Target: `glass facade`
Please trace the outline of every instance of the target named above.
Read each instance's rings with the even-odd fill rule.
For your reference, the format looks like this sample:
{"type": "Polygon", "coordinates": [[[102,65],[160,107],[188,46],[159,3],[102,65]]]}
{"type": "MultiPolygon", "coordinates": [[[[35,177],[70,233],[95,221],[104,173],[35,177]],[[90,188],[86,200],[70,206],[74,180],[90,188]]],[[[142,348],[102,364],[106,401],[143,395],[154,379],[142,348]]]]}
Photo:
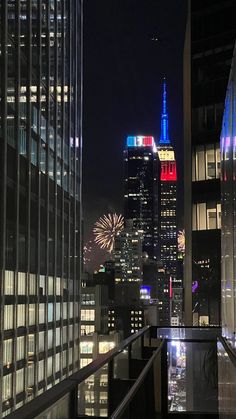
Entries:
{"type": "MultiPolygon", "coordinates": [[[[133,227],[136,228],[142,232],[143,239],[142,244],[142,250],[147,253],[150,258],[156,259],[157,255],[158,230],[157,219],[157,209],[158,202],[157,187],[157,156],[153,149],[153,145],[152,141],[148,146],[144,142],[138,143],[138,139],[142,137],[128,137],[127,142],[127,146],[124,152],[124,167],[125,173],[124,196],[125,200],[124,207],[124,216],[125,220],[133,219],[133,227]],[[137,138],[136,143],[130,145],[129,138],[137,138]]],[[[153,138],[151,137],[144,137],[145,138],[153,138]]]]}
{"type": "Polygon", "coordinates": [[[192,181],[202,181],[210,179],[216,179],[220,177],[220,149],[218,144],[212,144],[210,145],[200,145],[195,147],[193,152],[192,171],[192,181]]]}
{"type": "Polygon", "coordinates": [[[225,104],[225,108],[222,127],[221,138],[221,160],[222,174],[221,178],[222,198],[222,274],[221,279],[222,301],[222,321],[223,333],[235,347],[236,317],[235,292],[236,292],[235,276],[236,270],[235,262],[236,226],[236,206],[235,208],[236,192],[235,180],[236,178],[236,47],[235,47],[225,104]]]}
{"type": "Polygon", "coordinates": [[[14,409],[51,386],[61,378],[67,376],[78,369],[78,330],[79,326],[78,309],[80,275],[81,135],[81,47],[82,39],[81,32],[82,2],[73,0],[28,1],[24,0],[5,0],[0,2],[0,67],[1,71],[0,90],[1,98],[0,121],[0,239],[1,311],[2,325],[0,346],[4,349],[1,353],[0,381],[4,384],[0,401],[0,415],[14,409]],[[63,343],[61,331],[62,327],[66,329],[68,338],[63,343]]]}
{"type": "Polygon", "coordinates": [[[185,190],[184,198],[185,202],[185,232],[186,242],[184,270],[185,294],[185,325],[199,324],[201,316],[208,316],[210,325],[220,324],[220,304],[216,305],[215,296],[220,296],[220,281],[221,269],[220,262],[221,236],[220,232],[221,224],[221,209],[220,205],[221,195],[220,178],[221,174],[220,159],[220,137],[226,92],[236,33],[235,21],[236,5],[234,0],[225,1],[215,0],[210,2],[195,0],[190,0],[189,5],[185,43],[184,62],[184,110],[185,190]],[[200,276],[196,277],[196,262],[210,259],[209,267],[204,269],[204,277],[208,279],[203,287],[200,276]],[[192,294],[192,285],[195,280],[199,280],[199,288],[196,293],[192,294]],[[204,305],[204,312],[198,309],[204,305]],[[196,324],[196,317],[200,318],[196,324]],[[227,22],[226,27],[222,22],[227,22]],[[211,251],[215,248],[215,254],[211,251]]]}

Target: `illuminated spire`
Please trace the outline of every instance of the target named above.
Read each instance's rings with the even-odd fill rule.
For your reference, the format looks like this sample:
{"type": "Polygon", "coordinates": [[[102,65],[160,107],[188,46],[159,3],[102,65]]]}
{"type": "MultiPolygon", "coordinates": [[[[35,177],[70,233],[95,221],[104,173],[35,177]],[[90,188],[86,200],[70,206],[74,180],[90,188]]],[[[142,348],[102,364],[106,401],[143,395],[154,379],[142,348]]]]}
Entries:
{"type": "Polygon", "coordinates": [[[161,134],[159,144],[170,144],[168,128],[168,117],[167,108],[166,89],[166,80],[164,76],[163,83],[163,89],[162,106],[161,125],[161,134]]]}

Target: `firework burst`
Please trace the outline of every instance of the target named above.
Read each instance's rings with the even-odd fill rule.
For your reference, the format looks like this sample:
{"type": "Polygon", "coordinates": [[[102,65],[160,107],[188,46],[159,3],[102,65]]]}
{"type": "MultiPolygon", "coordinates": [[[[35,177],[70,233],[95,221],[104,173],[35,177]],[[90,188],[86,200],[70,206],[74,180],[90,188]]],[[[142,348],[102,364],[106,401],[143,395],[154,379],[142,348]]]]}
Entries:
{"type": "Polygon", "coordinates": [[[95,237],[94,241],[100,246],[100,248],[108,250],[111,254],[114,246],[114,241],[116,236],[124,227],[124,219],[122,215],[114,213],[114,214],[103,215],[95,224],[93,230],[95,237]]]}
{"type": "Polygon", "coordinates": [[[178,233],[178,248],[179,252],[180,252],[184,253],[185,251],[185,232],[184,230],[180,230],[178,233]]]}
{"type": "Polygon", "coordinates": [[[85,244],[83,250],[83,263],[85,267],[91,260],[92,243],[93,243],[91,239],[90,241],[85,244]]]}

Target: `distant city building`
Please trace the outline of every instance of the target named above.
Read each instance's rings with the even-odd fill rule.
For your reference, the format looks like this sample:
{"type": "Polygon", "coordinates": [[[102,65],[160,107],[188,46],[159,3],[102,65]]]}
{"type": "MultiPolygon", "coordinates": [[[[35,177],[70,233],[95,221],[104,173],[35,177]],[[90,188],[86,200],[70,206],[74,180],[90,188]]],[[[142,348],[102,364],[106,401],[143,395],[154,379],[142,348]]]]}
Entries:
{"type": "Polygon", "coordinates": [[[124,216],[125,220],[132,219],[134,227],[141,231],[143,239],[142,249],[151,259],[157,259],[158,227],[158,206],[158,181],[157,183],[158,171],[157,156],[155,146],[154,138],[150,136],[129,136],[127,139],[126,148],[124,152],[125,180],[124,191],[124,197],[125,201],[124,208],[124,216]]]}
{"type": "Polygon", "coordinates": [[[0,89],[1,104],[0,109],[0,257],[1,285],[0,376],[1,386],[0,417],[5,416],[79,369],[79,295],[81,275],[81,154],[82,113],[81,109],[82,9],[81,0],[55,1],[17,1],[3,0],[0,6],[1,35],[0,40],[0,70],[1,74],[0,89]]]}
{"type": "Polygon", "coordinates": [[[210,325],[220,325],[220,317],[221,235],[220,148],[220,136],[225,97],[236,33],[235,21],[232,17],[236,15],[236,4],[235,0],[224,1],[220,0],[208,1],[191,0],[189,4],[184,57],[184,143],[185,155],[184,159],[185,175],[185,231],[186,241],[184,267],[185,297],[185,324],[192,325],[192,311],[195,318],[204,316],[210,325]],[[198,289],[192,296],[192,283],[198,282],[198,289]],[[227,22],[226,26],[223,22],[227,22]]]}
{"type": "Polygon", "coordinates": [[[142,236],[140,232],[133,225],[133,220],[126,220],[125,227],[115,238],[113,254],[114,259],[115,281],[116,284],[124,282],[142,282],[142,236]]]}
{"type": "MultiPolygon", "coordinates": [[[[84,287],[81,291],[81,329],[80,352],[80,368],[82,368],[90,363],[100,355],[106,353],[120,343],[120,334],[115,332],[108,334],[108,290],[107,286],[101,285],[97,285],[93,287],[84,287]]],[[[91,416],[106,416],[108,412],[108,367],[106,364],[99,372],[88,377],[82,385],[78,388],[80,401],[79,408],[79,414],[91,416]]]]}
{"type": "Polygon", "coordinates": [[[178,278],[177,271],[178,245],[177,240],[177,174],[175,153],[170,140],[168,126],[167,97],[166,88],[166,82],[164,79],[163,86],[163,96],[161,122],[161,134],[157,150],[161,166],[159,182],[159,245],[160,259],[167,274],[169,274],[169,278],[171,290],[170,296],[171,310],[171,317],[177,317],[180,321],[182,318],[182,278],[178,278]]]}
{"type": "Polygon", "coordinates": [[[149,309],[145,306],[146,314],[152,312],[151,317],[146,316],[147,324],[162,326],[170,326],[171,295],[170,280],[170,276],[165,270],[161,262],[151,261],[148,258],[143,264],[143,292],[149,305],[149,309]],[[154,323],[154,307],[157,306],[156,323],[154,323]],[[149,296],[149,299],[146,298],[149,296]]]}
{"type": "MultiPolygon", "coordinates": [[[[123,338],[126,338],[132,334],[138,331],[144,327],[144,306],[139,302],[134,303],[129,301],[128,297],[126,304],[122,304],[114,303],[109,309],[109,321],[108,326],[110,331],[115,331],[113,330],[119,331],[123,334],[123,338]]],[[[127,291],[131,287],[126,287],[127,291]]],[[[125,286],[123,289],[125,290],[125,286]]]]}
{"type": "Polygon", "coordinates": [[[103,334],[108,332],[108,287],[105,285],[98,285],[91,287],[81,287],[81,309],[80,313],[81,321],[81,336],[91,334],[95,332],[101,333],[103,334]]]}
{"type": "Polygon", "coordinates": [[[115,287],[115,261],[113,260],[109,260],[104,262],[104,267],[97,272],[94,272],[91,285],[95,286],[96,285],[106,285],[108,289],[108,297],[109,301],[114,299],[115,287]]]}

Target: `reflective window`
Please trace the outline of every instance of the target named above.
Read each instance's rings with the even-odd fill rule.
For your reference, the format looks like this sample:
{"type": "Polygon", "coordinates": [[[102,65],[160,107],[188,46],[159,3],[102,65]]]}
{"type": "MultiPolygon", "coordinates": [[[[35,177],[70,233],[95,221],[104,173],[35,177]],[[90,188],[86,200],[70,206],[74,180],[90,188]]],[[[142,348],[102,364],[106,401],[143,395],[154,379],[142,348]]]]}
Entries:
{"type": "Polygon", "coordinates": [[[53,320],[53,303],[48,303],[48,322],[52,322],[53,320]]]}
{"type": "Polygon", "coordinates": [[[7,339],[9,340],[4,340],[3,345],[3,366],[8,365],[12,363],[13,347],[13,339],[7,339]]]}
{"type": "Polygon", "coordinates": [[[39,332],[39,346],[38,348],[39,352],[43,352],[45,349],[45,332],[43,331],[41,332],[39,332]]]}
{"type": "Polygon", "coordinates": [[[17,361],[24,359],[25,359],[25,337],[23,336],[17,338],[17,346],[16,357],[17,361]]]}
{"type": "Polygon", "coordinates": [[[12,397],[12,374],[9,374],[3,377],[3,385],[2,396],[2,400],[5,401],[12,397]]]}
{"type": "Polygon", "coordinates": [[[193,210],[192,219],[192,227],[194,231],[198,230],[221,229],[221,205],[222,204],[213,202],[193,204],[193,207],[192,212],[193,210]]]}
{"type": "Polygon", "coordinates": [[[17,327],[25,326],[25,305],[23,304],[18,304],[17,307],[17,327]]]}
{"type": "Polygon", "coordinates": [[[48,278],[48,293],[49,295],[53,295],[54,294],[53,287],[53,278],[54,277],[50,276],[48,278]]]}
{"type": "Polygon", "coordinates": [[[35,351],[35,335],[33,334],[29,334],[28,337],[28,355],[29,357],[33,355],[34,355],[35,351]]]}
{"type": "Polygon", "coordinates": [[[13,295],[14,293],[14,272],[12,271],[5,271],[5,295],[13,295]]]}
{"type": "Polygon", "coordinates": [[[26,274],[22,272],[19,272],[18,275],[17,288],[18,286],[18,295],[25,295],[26,291],[26,284],[25,277],[26,279],[26,274]]]}
{"type": "Polygon", "coordinates": [[[39,306],[39,324],[44,323],[45,321],[45,305],[44,303],[40,303],[39,306]]]}
{"type": "Polygon", "coordinates": [[[30,387],[34,385],[35,373],[35,366],[34,364],[30,364],[27,369],[28,375],[28,387],[30,387]]]}
{"type": "Polygon", "coordinates": [[[61,318],[60,313],[60,308],[61,304],[60,303],[56,303],[56,320],[60,320],[60,316],[61,318]]]}
{"type": "Polygon", "coordinates": [[[38,382],[42,381],[44,378],[44,360],[42,360],[38,362],[38,382]]]}
{"type": "Polygon", "coordinates": [[[12,329],[13,327],[13,306],[11,305],[5,305],[4,308],[4,330],[12,329]]]}
{"type": "Polygon", "coordinates": [[[30,274],[29,277],[29,294],[31,295],[35,295],[36,293],[36,275],[34,274],[30,274]]]}
{"type": "Polygon", "coordinates": [[[40,275],[39,284],[40,289],[39,290],[39,294],[41,295],[45,295],[45,277],[44,275],[40,275]]]}
{"type": "Polygon", "coordinates": [[[61,328],[56,328],[56,343],[55,341],[57,347],[58,346],[61,344],[61,328]]]}
{"type": "Polygon", "coordinates": [[[47,360],[47,377],[50,377],[52,374],[52,357],[49,357],[47,360]]]}
{"type": "Polygon", "coordinates": [[[35,324],[35,304],[29,304],[29,326],[30,326],[35,324]]]}
{"type": "Polygon", "coordinates": [[[55,357],[55,370],[57,373],[60,369],[60,353],[57,353],[55,357]]]}
{"type": "Polygon", "coordinates": [[[204,145],[195,147],[193,154],[192,167],[192,175],[193,181],[199,181],[220,178],[220,150],[218,144],[212,144],[210,145],[204,145]]]}
{"type": "Polygon", "coordinates": [[[32,137],[31,146],[31,163],[36,166],[37,164],[37,143],[32,137]]]}
{"type": "Polygon", "coordinates": [[[48,330],[48,349],[51,349],[53,346],[53,330],[51,329],[52,330],[48,330]]]}

